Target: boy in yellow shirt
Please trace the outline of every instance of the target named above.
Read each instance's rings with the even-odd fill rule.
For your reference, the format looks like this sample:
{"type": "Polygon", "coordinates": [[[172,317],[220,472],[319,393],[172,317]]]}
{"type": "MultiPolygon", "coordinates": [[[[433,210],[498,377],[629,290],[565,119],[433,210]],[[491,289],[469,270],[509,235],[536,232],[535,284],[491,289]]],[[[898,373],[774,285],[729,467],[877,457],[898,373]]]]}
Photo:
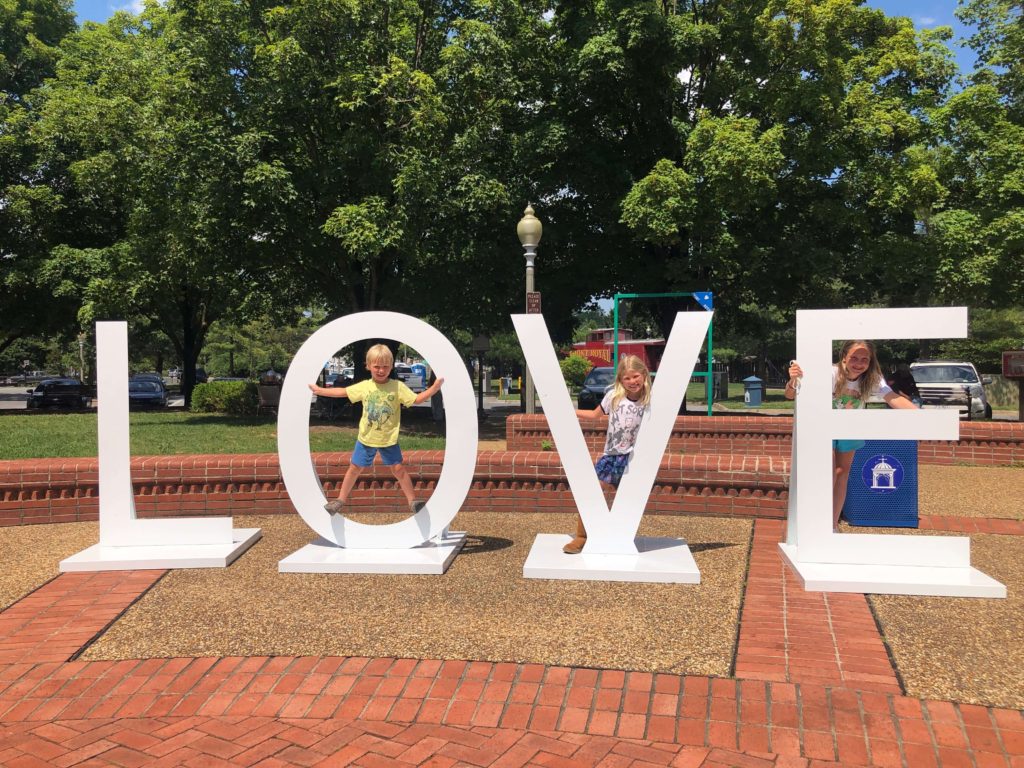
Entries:
{"type": "Polygon", "coordinates": [[[357,440],[350,465],[343,480],[337,499],[326,504],[325,509],[332,514],[340,513],[358,477],[365,468],[371,466],[377,453],[381,455],[382,463],[390,468],[413,513],[418,512],[425,502],[415,500],[411,478],[402,463],[402,453],[398,444],[401,407],[422,403],[434,395],[441,387],[443,380],[439,378],[429,387],[417,395],[401,381],[389,379],[394,360],[391,350],[385,345],[377,343],[367,351],[366,366],[371,378],[346,387],[323,388],[311,383],[310,390],[318,396],[333,397],[348,397],[351,402],[365,402],[360,421],[357,440]]]}

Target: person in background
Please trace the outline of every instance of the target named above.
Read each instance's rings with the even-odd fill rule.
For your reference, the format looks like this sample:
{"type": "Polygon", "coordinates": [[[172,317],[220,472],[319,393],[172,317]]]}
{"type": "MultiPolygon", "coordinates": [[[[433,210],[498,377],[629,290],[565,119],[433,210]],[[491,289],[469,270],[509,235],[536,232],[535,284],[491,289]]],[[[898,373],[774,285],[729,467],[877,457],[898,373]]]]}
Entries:
{"type": "Polygon", "coordinates": [[[923,400],[909,366],[905,364],[899,364],[887,378],[888,383],[892,390],[908,399],[919,408],[923,405],[923,400]]]}

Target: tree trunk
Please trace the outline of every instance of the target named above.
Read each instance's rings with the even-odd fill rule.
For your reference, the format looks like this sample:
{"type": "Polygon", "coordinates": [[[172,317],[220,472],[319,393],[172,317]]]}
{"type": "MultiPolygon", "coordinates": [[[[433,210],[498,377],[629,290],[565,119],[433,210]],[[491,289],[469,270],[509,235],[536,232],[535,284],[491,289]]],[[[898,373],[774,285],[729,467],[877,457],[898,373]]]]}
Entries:
{"type": "Polygon", "coordinates": [[[183,313],[182,322],[182,341],[183,365],[181,389],[186,410],[191,406],[191,396],[196,384],[196,365],[200,349],[196,343],[196,334],[189,314],[183,313]]]}

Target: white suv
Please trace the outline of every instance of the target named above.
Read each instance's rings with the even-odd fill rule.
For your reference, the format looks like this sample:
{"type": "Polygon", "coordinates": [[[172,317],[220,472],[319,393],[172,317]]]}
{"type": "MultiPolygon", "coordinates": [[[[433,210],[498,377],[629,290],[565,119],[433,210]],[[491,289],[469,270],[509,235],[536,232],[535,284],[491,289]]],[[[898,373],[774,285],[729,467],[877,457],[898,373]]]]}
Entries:
{"type": "Polygon", "coordinates": [[[944,407],[957,407],[962,417],[968,419],[991,418],[992,410],[987,400],[983,385],[991,383],[991,378],[981,378],[972,363],[960,361],[938,360],[927,360],[911,363],[910,369],[919,390],[925,406],[944,407]]]}

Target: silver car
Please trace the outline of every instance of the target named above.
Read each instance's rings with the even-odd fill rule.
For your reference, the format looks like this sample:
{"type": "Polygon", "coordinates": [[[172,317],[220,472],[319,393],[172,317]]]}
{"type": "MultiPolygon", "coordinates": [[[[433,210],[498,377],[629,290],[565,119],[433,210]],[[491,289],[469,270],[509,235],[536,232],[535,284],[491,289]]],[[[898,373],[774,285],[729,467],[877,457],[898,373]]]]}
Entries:
{"type": "Polygon", "coordinates": [[[991,378],[980,376],[972,363],[960,361],[942,360],[924,360],[915,362],[910,365],[910,371],[918,387],[925,407],[940,407],[957,408],[962,418],[973,419],[992,418],[992,409],[986,398],[984,384],[991,384],[991,378]]]}

